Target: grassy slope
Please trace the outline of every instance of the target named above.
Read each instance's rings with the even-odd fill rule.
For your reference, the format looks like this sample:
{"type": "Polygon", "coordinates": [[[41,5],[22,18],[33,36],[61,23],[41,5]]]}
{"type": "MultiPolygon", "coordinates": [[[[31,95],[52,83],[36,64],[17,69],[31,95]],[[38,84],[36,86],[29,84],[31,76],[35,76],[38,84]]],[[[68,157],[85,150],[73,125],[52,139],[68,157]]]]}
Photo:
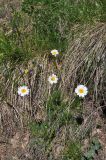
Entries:
{"type": "MultiPolygon", "coordinates": [[[[31,12],[29,16],[20,11],[12,10],[12,21],[8,23],[5,31],[2,26],[2,30],[0,48],[2,54],[1,59],[1,68],[2,72],[1,77],[1,99],[2,97],[1,106],[1,121],[2,119],[1,128],[1,136],[5,145],[1,144],[2,152],[2,156],[8,157],[9,160],[13,158],[14,156],[23,160],[28,158],[31,159],[60,159],[68,160],[70,157],[74,160],[79,160],[81,159],[80,155],[82,150],[90,150],[89,147],[94,136],[99,137],[104,150],[105,147],[104,140],[105,137],[104,132],[104,120],[99,115],[101,110],[95,109],[94,111],[94,105],[99,106],[102,100],[102,107],[104,104],[104,71],[105,43],[105,25],[103,24],[96,23],[97,27],[96,26],[97,34],[95,31],[95,24],[93,29],[87,23],[103,20],[105,16],[101,16],[102,7],[99,2],[93,5],[97,8],[92,8],[90,3],[86,5],[87,4],[82,3],[78,5],[73,3],[71,12],[67,9],[69,1],[66,1],[64,12],[64,19],[63,16],[63,12],[61,15],[61,11],[64,4],[62,0],[58,2],[61,3],[52,4],[46,1],[45,0],[46,6],[42,3],[37,5],[37,12],[35,13],[31,12]],[[90,95],[84,101],[77,99],[73,93],[75,86],[79,83],[88,84],[90,90],[90,95]],[[24,84],[28,85],[31,89],[31,94],[28,98],[22,99],[17,95],[17,87],[24,84]],[[47,81],[48,76],[50,73],[55,72],[61,78],[57,86],[50,87],[47,81]],[[67,53],[63,58],[61,54],[56,61],[53,57],[49,56],[49,52],[54,47],[58,48],[62,52],[67,53]],[[82,125],[78,125],[75,117],[80,115],[83,115],[85,121],[82,125]],[[38,18],[39,22],[37,26],[35,24],[34,14],[39,15],[39,11],[42,17],[38,18]],[[24,69],[32,70],[26,76],[24,73],[24,69]],[[58,7],[54,12],[50,12],[51,7],[58,7]],[[98,131],[96,128],[98,124],[102,128],[98,131]],[[5,156],[5,148],[8,147],[7,152],[5,156]],[[88,77],[91,77],[90,82],[88,83],[88,77]],[[30,122],[28,131],[27,122],[30,122]],[[71,26],[66,22],[70,20],[71,26]],[[31,137],[29,140],[29,132],[31,132],[31,137]],[[9,147],[8,141],[13,146],[9,147]],[[46,31],[44,30],[44,24],[46,25],[46,31]],[[95,86],[91,87],[91,83],[95,84],[95,86]],[[35,33],[36,26],[38,28],[37,32],[35,33]],[[35,57],[32,62],[31,57],[35,57]],[[45,24],[45,18],[48,23],[45,24]],[[86,30],[85,34],[82,30],[86,30]],[[93,57],[89,55],[93,53],[93,57]],[[101,94],[97,94],[100,90],[101,94]],[[83,141],[85,145],[82,147],[83,141]],[[98,64],[98,57],[100,63],[98,64]],[[85,23],[85,26],[81,26],[85,23]],[[63,45],[67,43],[69,45],[63,45]],[[27,63],[30,58],[31,60],[27,63]],[[58,24],[58,19],[60,20],[58,24]]],[[[105,150],[99,153],[103,160],[105,160],[105,150]]],[[[36,10],[36,4],[31,8],[36,10]]],[[[94,159],[100,159],[99,156],[94,159]]]]}

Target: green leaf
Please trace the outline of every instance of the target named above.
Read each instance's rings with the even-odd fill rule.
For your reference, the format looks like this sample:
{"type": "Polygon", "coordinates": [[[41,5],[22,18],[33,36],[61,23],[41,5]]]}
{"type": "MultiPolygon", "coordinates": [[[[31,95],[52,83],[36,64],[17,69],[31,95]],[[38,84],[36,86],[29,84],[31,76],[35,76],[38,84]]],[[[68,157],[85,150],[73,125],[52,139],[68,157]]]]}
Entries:
{"type": "Polygon", "coordinates": [[[95,150],[94,149],[90,149],[85,155],[86,158],[93,158],[95,154],[95,150]]]}

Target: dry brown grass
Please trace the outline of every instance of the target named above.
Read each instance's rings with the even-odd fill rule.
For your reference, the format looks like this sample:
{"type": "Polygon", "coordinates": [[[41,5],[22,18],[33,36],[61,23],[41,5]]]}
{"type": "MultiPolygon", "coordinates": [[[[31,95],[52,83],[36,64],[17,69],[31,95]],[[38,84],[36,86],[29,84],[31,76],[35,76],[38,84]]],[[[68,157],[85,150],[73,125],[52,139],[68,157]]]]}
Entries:
{"type": "Polygon", "coordinates": [[[78,84],[85,84],[89,89],[89,99],[90,97],[92,101],[97,104],[99,103],[100,105],[100,101],[105,99],[104,95],[105,91],[105,79],[106,55],[106,24],[96,24],[96,25],[83,28],[81,29],[83,30],[85,30],[80,33],[79,37],[74,40],[74,42],[70,43],[67,53],[63,62],[63,70],[62,74],[63,84],[63,89],[66,94],[71,95],[72,98],[73,96],[73,90],[76,86],[78,84]],[[71,87],[71,92],[70,90],[71,87]],[[69,93],[68,91],[69,89],[69,93]]]}
{"type": "Polygon", "coordinates": [[[0,30],[4,30],[2,31],[6,32],[10,30],[9,22],[11,21],[12,14],[11,11],[13,7],[16,11],[16,8],[18,11],[20,4],[21,0],[7,0],[3,1],[5,0],[0,0],[0,30]]]}

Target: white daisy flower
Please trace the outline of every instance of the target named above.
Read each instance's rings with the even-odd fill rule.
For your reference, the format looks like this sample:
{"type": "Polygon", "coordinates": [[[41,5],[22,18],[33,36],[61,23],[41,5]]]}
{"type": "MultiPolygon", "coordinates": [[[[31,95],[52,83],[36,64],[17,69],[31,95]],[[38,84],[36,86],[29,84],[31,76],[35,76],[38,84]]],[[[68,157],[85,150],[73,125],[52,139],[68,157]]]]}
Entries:
{"type": "Polygon", "coordinates": [[[88,88],[86,86],[82,85],[78,85],[76,89],[75,88],[75,93],[80,97],[85,97],[86,96],[88,92],[88,88]]]}
{"type": "Polygon", "coordinates": [[[18,93],[20,96],[24,96],[29,94],[29,90],[27,86],[20,86],[18,89],[18,93]]]}
{"type": "Polygon", "coordinates": [[[58,50],[55,49],[51,51],[51,54],[56,57],[59,53],[58,50]]]}
{"type": "Polygon", "coordinates": [[[53,74],[50,76],[49,76],[48,80],[50,84],[56,83],[54,84],[56,84],[58,80],[57,76],[53,74]]]}

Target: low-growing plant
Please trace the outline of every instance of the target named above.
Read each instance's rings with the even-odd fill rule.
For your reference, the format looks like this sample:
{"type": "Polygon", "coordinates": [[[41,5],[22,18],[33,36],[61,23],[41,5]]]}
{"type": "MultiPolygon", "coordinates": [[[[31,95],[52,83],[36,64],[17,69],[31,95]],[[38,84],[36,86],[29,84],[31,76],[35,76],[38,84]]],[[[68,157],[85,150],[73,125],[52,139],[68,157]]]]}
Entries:
{"type": "Polygon", "coordinates": [[[81,150],[81,144],[78,142],[70,142],[67,146],[64,153],[63,158],[62,160],[81,160],[82,155],[81,150]]]}
{"type": "Polygon", "coordinates": [[[26,54],[22,48],[17,46],[14,41],[13,41],[7,36],[2,33],[0,35],[0,62],[3,63],[7,63],[9,62],[17,64],[20,63],[24,62],[28,57],[28,53],[26,54]]]}
{"type": "Polygon", "coordinates": [[[39,138],[42,138],[46,147],[48,147],[45,149],[48,149],[49,148],[52,141],[55,137],[57,133],[57,131],[59,131],[62,126],[65,126],[71,124],[72,120],[72,116],[70,112],[70,111],[67,110],[68,106],[67,103],[63,102],[63,97],[62,99],[61,92],[59,91],[53,91],[53,92],[46,103],[45,102],[46,108],[45,107],[46,115],[47,113],[46,119],[45,121],[40,123],[38,122],[31,122],[29,125],[32,135],[39,138]]]}
{"type": "Polygon", "coordinates": [[[1,62],[7,59],[11,56],[12,48],[12,47],[8,39],[1,33],[0,34],[0,62],[1,62]]]}
{"type": "Polygon", "coordinates": [[[97,140],[99,139],[94,138],[92,141],[88,151],[87,151],[82,159],[83,160],[93,160],[95,156],[96,153],[98,153],[98,151],[101,147],[101,145],[99,141],[97,140]]]}

